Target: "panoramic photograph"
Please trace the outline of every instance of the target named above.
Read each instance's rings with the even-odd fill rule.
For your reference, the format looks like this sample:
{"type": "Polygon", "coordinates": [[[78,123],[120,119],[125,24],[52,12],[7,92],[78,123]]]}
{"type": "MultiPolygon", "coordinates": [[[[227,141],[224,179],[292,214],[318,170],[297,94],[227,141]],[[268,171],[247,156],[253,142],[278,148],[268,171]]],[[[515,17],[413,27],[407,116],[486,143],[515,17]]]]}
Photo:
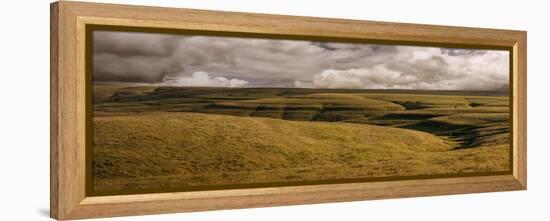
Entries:
{"type": "Polygon", "coordinates": [[[92,187],[94,191],[115,191],[213,187],[274,183],[294,185],[302,183],[426,176],[459,176],[510,171],[510,51],[381,44],[332,42],[241,37],[110,31],[97,31],[93,32],[92,114],[92,187]]]}

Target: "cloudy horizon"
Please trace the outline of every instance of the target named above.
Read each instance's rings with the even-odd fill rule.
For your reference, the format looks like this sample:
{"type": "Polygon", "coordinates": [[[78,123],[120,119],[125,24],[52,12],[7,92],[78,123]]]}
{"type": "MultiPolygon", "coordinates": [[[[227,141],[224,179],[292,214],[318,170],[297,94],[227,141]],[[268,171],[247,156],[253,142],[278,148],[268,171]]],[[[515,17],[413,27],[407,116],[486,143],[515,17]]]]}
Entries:
{"type": "Polygon", "coordinates": [[[459,49],[431,47],[350,43],[340,43],[269,39],[207,36],[196,36],[144,33],[101,31],[94,31],[93,83],[122,82],[136,84],[197,87],[276,87],[299,88],[354,89],[404,89],[427,90],[508,90],[509,82],[509,51],[503,50],[459,49]]]}

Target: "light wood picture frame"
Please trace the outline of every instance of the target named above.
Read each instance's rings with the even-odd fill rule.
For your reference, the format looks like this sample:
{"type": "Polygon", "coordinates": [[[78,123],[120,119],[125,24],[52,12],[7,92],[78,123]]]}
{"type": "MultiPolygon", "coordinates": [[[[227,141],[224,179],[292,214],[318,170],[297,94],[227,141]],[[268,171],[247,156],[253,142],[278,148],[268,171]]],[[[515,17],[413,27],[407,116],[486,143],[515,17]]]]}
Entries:
{"type": "Polygon", "coordinates": [[[51,177],[50,208],[51,217],[59,220],[87,218],[152,214],[272,206],[427,196],[502,191],[523,190],[527,189],[527,135],[526,131],[527,95],[527,32],[523,31],[366,21],[260,14],[184,9],[59,1],[51,4],[51,83],[51,140],[50,147],[51,177]],[[511,113],[510,124],[511,170],[500,174],[487,174],[482,176],[428,177],[420,179],[376,180],[365,182],[328,183],[311,185],[271,186],[172,192],[162,192],[131,194],[91,195],[89,191],[90,152],[86,148],[90,141],[90,95],[92,88],[89,84],[91,76],[86,74],[91,59],[86,58],[89,45],[86,40],[91,37],[85,29],[93,25],[136,28],[154,28],[166,30],[190,30],[202,32],[222,32],[237,36],[246,35],[277,36],[284,39],[300,36],[310,39],[337,39],[345,42],[364,41],[376,43],[395,43],[418,46],[443,46],[463,48],[505,49],[510,52],[510,81],[511,113]]]}

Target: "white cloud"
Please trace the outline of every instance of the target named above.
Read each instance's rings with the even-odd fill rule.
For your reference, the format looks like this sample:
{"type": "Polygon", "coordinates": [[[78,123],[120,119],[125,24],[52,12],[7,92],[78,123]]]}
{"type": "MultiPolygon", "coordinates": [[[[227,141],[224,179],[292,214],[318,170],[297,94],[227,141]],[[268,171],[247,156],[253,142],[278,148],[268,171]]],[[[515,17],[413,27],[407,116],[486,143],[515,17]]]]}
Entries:
{"type": "Polygon", "coordinates": [[[313,88],[315,87],[312,83],[308,82],[298,81],[294,81],[294,87],[297,88],[313,88]]]}
{"type": "Polygon", "coordinates": [[[163,83],[164,85],[175,86],[201,87],[242,87],[249,83],[248,81],[237,79],[228,79],[224,77],[211,77],[209,73],[202,71],[197,71],[192,74],[192,76],[165,76],[163,83]]]}
{"type": "Polygon", "coordinates": [[[399,89],[410,88],[405,85],[413,83],[417,80],[414,76],[408,76],[396,71],[386,68],[385,65],[378,65],[370,68],[359,68],[343,70],[327,69],[313,77],[313,86],[320,88],[336,88],[375,89],[399,89]]]}
{"type": "Polygon", "coordinates": [[[316,87],[325,88],[362,88],[364,84],[363,80],[367,78],[362,77],[363,73],[360,73],[365,69],[356,69],[340,70],[328,69],[317,75],[313,76],[313,83],[316,87]]]}
{"type": "MultiPolygon", "coordinates": [[[[508,51],[484,51],[484,53],[472,53],[466,56],[459,56],[441,53],[433,48],[411,47],[399,47],[403,54],[407,51],[414,52],[412,58],[391,60],[371,66],[347,69],[326,69],[312,76],[311,85],[316,88],[346,88],[369,89],[410,89],[433,90],[498,90],[507,89],[508,81],[508,51]]],[[[295,83],[295,86],[305,85],[309,82],[300,82],[299,84],[295,83]]]]}

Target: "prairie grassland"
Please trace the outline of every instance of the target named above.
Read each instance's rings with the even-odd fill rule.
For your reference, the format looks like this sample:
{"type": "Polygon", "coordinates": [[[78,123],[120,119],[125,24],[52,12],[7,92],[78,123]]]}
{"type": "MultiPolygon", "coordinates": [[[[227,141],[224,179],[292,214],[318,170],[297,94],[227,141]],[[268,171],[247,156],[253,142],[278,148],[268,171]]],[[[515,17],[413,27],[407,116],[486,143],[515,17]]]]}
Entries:
{"type": "Polygon", "coordinates": [[[95,190],[114,190],[278,182],[395,176],[450,174],[507,171],[509,167],[509,114],[508,97],[495,92],[454,92],[337,90],[257,88],[214,88],[130,87],[109,85],[94,87],[93,180],[95,190]]]}

